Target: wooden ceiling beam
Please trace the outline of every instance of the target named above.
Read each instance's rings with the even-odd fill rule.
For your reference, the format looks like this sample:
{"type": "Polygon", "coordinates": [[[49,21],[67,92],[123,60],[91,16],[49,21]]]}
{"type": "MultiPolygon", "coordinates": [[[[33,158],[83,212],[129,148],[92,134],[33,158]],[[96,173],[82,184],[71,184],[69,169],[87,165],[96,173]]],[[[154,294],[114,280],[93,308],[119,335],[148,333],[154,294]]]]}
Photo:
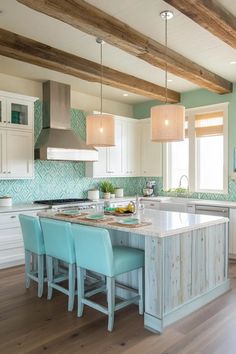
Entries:
{"type": "MultiPolygon", "coordinates": [[[[100,64],[88,60],[66,52],[51,47],[36,41],[8,31],[0,28],[0,55],[8,57],[32,64],[66,74],[74,76],[87,81],[96,82],[101,82],[101,68],[100,64]]],[[[161,101],[165,101],[165,96],[166,92],[165,88],[155,84],[104,66],[103,69],[103,83],[106,85],[161,101]]],[[[176,103],[180,101],[180,95],[177,91],[169,90],[167,92],[167,101],[169,102],[176,103]]]]}
{"type": "Polygon", "coordinates": [[[165,47],[161,44],[151,38],[146,36],[132,28],[130,26],[114,17],[109,15],[83,0],[65,0],[61,1],[55,0],[16,0],[19,2],[35,10],[57,19],[93,36],[100,37],[108,43],[121,49],[151,64],[164,70],[166,61],[168,64],[168,71],[175,75],[179,76],[211,91],[222,94],[232,92],[232,83],[212,72],[186,58],[170,49],[167,50],[167,56],[165,53],[165,47]]]}
{"type": "Polygon", "coordinates": [[[232,14],[219,3],[215,1],[211,0],[163,0],[167,3],[171,5],[205,29],[235,49],[236,49],[236,17],[232,14]]]}

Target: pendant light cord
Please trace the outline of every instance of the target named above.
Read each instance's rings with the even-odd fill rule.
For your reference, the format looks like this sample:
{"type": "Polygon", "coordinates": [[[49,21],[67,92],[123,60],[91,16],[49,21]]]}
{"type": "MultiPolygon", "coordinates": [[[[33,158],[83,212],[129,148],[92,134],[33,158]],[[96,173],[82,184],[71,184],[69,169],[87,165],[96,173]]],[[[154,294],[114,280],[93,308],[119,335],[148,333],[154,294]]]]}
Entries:
{"type": "Polygon", "coordinates": [[[100,57],[101,71],[100,88],[100,96],[101,100],[100,105],[100,111],[102,115],[103,111],[103,44],[101,40],[100,49],[100,57]]]}
{"type": "Polygon", "coordinates": [[[165,104],[167,104],[167,89],[168,91],[167,86],[167,67],[168,69],[167,62],[167,43],[168,45],[167,40],[167,24],[168,18],[167,20],[167,15],[165,15],[165,104]]]}

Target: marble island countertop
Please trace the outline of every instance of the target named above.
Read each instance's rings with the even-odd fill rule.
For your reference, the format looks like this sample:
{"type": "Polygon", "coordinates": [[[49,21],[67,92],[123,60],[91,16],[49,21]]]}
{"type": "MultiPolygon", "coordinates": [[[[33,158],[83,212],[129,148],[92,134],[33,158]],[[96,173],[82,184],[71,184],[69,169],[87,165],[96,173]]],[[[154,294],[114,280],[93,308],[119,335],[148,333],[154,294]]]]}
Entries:
{"type": "Polygon", "coordinates": [[[228,222],[228,218],[205,215],[198,215],[185,213],[161,211],[157,210],[146,209],[141,212],[139,216],[135,215],[135,217],[139,217],[140,221],[149,222],[151,224],[137,228],[131,228],[128,226],[120,226],[112,224],[112,222],[120,220],[121,217],[114,218],[99,222],[77,218],[72,218],[65,216],[58,215],[51,210],[37,213],[41,217],[45,217],[77,223],[118,230],[126,232],[130,232],[141,235],[155,237],[165,237],[210,226],[228,222]]]}

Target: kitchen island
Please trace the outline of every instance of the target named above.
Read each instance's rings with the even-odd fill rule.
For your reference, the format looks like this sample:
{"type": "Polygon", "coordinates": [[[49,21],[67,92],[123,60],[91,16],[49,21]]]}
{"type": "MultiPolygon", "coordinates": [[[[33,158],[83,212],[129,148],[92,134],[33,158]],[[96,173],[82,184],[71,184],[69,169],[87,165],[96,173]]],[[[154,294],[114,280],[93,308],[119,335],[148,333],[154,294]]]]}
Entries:
{"type": "MultiPolygon", "coordinates": [[[[51,211],[38,213],[40,217],[46,217],[105,228],[109,230],[113,244],[133,247],[143,249],[145,253],[145,302],[144,325],[147,329],[156,332],[162,332],[165,327],[206,304],[231,289],[228,277],[228,219],[221,217],[162,211],[146,209],[139,216],[140,220],[149,223],[139,228],[131,228],[126,225],[119,225],[110,219],[98,222],[87,220],[83,218],[70,218],[66,216],[57,215],[51,211]]],[[[137,271],[131,273],[119,276],[117,280],[121,283],[137,288],[137,271]]],[[[118,295],[124,297],[126,293],[119,289],[118,295]]]]}

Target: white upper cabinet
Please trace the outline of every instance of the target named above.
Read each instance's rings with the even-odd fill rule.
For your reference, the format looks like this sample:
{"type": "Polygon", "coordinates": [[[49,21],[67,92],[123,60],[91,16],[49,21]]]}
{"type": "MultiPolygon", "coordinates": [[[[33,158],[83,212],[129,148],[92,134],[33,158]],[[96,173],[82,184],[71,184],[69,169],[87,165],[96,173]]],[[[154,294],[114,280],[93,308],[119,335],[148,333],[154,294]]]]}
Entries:
{"type": "Polygon", "coordinates": [[[140,140],[140,123],[136,120],[135,120],[130,119],[125,122],[125,140],[124,162],[125,168],[125,175],[128,176],[139,176],[140,174],[140,156],[141,151],[140,140]]]}
{"type": "Polygon", "coordinates": [[[158,143],[154,143],[150,141],[150,119],[140,120],[122,117],[115,117],[115,126],[116,146],[107,148],[97,148],[99,153],[99,160],[96,162],[86,162],[86,177],[115,177],[150,176],[162,176],[162,146],[158,143]]]}
{"type": "Polygon", "coordinates": [[[27,179],[33,177],[33,136],[31,132],[25,132],[17,130],[7,130],[2,129],[0,132],[0,144],[1,148],[0,157],[0,179],[27,179]]]}
{"type": "Polygon", "coordinates": [[[116,116],[115,123],[115,146],[107,148],[107,174],[112,177],[113,176],[120,176],[124,175],[124,163],[123,159],[124,143],[124,121],[116,116]]]}
{"type": "Polygon", "coordinates": [[[33,174],[33,137],[31,132],[15,131],[7,131],[6,149],[7,161],[7,170],[8,178],[32,178],[33,174]]]}
{"type": "Polygon", "coordinates": [[[152,142],[151,140],[151,136],[150,119],[146,119],[141,121],[141,176],[148,176],[157,177],[162,176],[162,144],[160,143],[152,142]]]}
{"type": "Polygon", "coordinates": [[[34,105],[35,97],[30,97],[7,92],[0,91],[0,149],[1,147],[0,156],[0,179],[24,179],[33,178],[33,168],[34,158],[33,154],[34,148],[33,134],[34,118],[34,105]]]}

